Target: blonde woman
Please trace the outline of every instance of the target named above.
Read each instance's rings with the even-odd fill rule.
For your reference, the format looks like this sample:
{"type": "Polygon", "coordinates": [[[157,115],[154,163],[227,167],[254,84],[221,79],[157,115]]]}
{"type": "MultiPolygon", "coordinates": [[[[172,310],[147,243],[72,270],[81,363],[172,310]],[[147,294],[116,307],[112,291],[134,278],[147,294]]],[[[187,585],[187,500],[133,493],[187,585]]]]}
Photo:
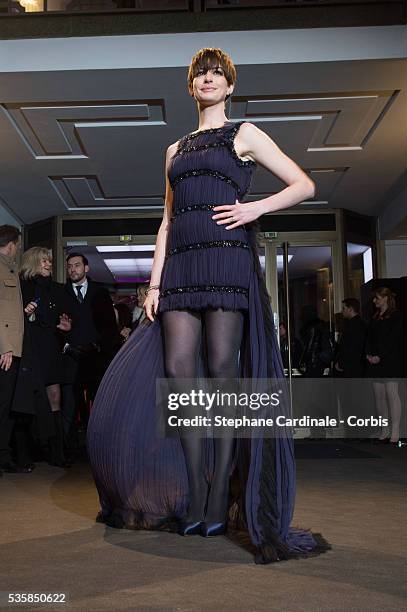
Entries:
{"type": "MultiPolygon", "coordinates": [[[[43,247],[32,247],[23,254],[20,272],[21,287],[26,317],[25,360],[30,363],[29,370],[31,374],[31,388],[37,391],[45,387],[48,404],[45,409],[38,410],[38,397],[36,412],[39,437],[49,439],[50,455],[50,463],[63,468],[66,464],[64,457],[61,410],[61,395],[60,384],[64,381],[61,347],[64,334],[72,328],[65,304],[65,294],[63,286],[52,280],[52,256],[50,251],[43,247]]],[[[16,408],[25,412],[21,400],[16,408]]]]}

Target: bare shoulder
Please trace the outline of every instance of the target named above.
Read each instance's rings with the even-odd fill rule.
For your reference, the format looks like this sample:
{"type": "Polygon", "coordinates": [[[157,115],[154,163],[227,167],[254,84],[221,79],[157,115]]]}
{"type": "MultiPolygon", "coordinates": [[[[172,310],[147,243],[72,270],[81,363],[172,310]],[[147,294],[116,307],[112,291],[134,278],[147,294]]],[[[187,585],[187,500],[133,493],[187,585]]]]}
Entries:
{"type": "Polygon", "coordinates": [[[245,121],[241,123],[239,132],[242,133],[252,133],[258,131],[260,131],[255,124],[252,123],[247,121],[245,121]]]}
{"type": "Polygon", "coordinates": [[[239,134],[244,141],[251,142],[261,139],[267,138],[267,139],[271,138],[263,131],[254,124],[246,121],[241,124],[241,126],[239,130],[239,134]]]}
{"type": "Polygon", "coordinates": [[[263,163],[264,154],[262,154],[262,150],[268,149],[275,144],[268,135],[254,124],[246,121],[241,124],[235,140],[235,149],[238,155],[244,160],[248,159],[256,162],[263,163]]]}
{"type": "Polygon", "coordinates": [[[165,162],[166,169],[168,169],[169,165],[177,150],[179,141],[176,142],[168,146],[166,153],[166,157],[165,162]]]}
{"type": "Polygon", "coordinates": [[[166,155],[167,160],[170,160],[173,156],[177,150],[179,142],[179,141],[176,142],[168,146],[167,150],[166,155]]]}

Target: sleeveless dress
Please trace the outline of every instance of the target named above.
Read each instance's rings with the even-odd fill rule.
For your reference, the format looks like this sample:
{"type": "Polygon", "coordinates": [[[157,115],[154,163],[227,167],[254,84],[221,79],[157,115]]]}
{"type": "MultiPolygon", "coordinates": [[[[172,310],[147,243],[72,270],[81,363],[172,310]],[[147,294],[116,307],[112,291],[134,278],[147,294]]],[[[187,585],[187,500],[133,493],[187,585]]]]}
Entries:
{"type": "Polygon", "coordinates": [[[232,230],[226,230],[224,225],[217,225],[213,218],[213,207],[222,204],[234,204],[236,199],[242,199],[249,189],[253,169],[256,164],[252,161],[243,161],[237,155],[234,148],[234,138],[241,124],[225,124],[222,128],[210,129],[190,134],[181,139],[169,169],[169,178],[173,193],[172,221],[168,241],[167,261],[163,271],[161,282],[160,311],[189,308],[222,308],[227,310],[248,309],[248,291],[251,271],[253,267],[247,230],[241,226],[232,230]]]}
{"type": "MultiPolygon", "coordinates": [[[[98,520],[112,526],[134,529],[159,529],[176,530],[178,522],[186,515],[188,506],[188,484],[184,456],[179,438],[165,438],[157,435],[155,405],[155,378],[165,378],[161,313],[168,310],[222,308],[226,310],[242,310],[245,315],[243,339],[239,355],[241,377],[253,379],[284,378],[280,353],[275,333],[271,308],[258,257],[254,224],[227,230],[212,219],[214,206],[242,201],[249,188],[255,162],[239,159],[234,147],[234,139],[242,123],[227,122],[220,128],[203,130],[182,137],[171,161],[168,173],[173,192],[172,216],[168,235],[166,257],[161,277],[159,309],[155,320],[139,326],[117,354],[106,373],[98,390],[88,427],[88,451],[101,506],[98,520]]],[[[293,440],[287,436],[272,438],[257,436],[237,440],[231,482],[229,527],[249,536],[255,551],[255,563],[266,563],[288,558],[316,555],[329,547],[322,537],[305,530],[290,528],[295,499],[295,466],[293,440]]],[[[204,441],[207,477],[210,481],[213,470],[213,440],[209,437],[204,441]]]]}

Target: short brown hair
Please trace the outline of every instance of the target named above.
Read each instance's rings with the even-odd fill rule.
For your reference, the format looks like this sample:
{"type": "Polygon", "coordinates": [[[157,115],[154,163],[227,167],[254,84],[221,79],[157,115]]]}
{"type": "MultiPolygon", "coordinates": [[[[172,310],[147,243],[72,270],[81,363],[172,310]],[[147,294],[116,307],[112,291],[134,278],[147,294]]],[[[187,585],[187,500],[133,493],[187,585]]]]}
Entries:
{"type": "Polygon", "coordinates": [[[193,81],[200,70],[205,70],[212,69],[219,66],[223,69],[228,85],[234,85],[236,82],[237,76],[235,67],[231,58],[227,53],[218,48],[203,48],[196,53],[193,57],[190,64],[188,74],[188,89],[191,94],[193,91],[193,81]]]}
{"type": "Polygon", "coordinates": [[[352,308],[355,313],[358,314],[360,313],[360,301],[355,298],[346,298],[341,302],[348,308],[352,308]]]}
{"type": "Polygon", "coordinates": [[[75,257],[80,257],[84,266],[88,266],[89,264],[89,262],[86,256],[79,252],[77,252],[71,251],[66,258],[66,263],[68,264],[70,260],[71,259],[75,257]]]}
{"type": "Polygon", "coordinates": [[[0,248],[7,246],[10,242],[17,243],[21,234],[20,230],[17,227],[9,225],[0,225],[0,248]]]}

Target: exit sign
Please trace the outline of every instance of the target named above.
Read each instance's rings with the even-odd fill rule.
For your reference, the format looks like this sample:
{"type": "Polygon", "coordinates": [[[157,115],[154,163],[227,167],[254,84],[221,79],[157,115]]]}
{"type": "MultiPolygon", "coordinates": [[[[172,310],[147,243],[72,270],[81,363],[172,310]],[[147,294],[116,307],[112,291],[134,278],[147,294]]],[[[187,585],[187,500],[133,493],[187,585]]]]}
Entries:
{"type": "Polygon", "coordinates": [[[269,239],[273,239],[277,238],[277,232],[265,232],[264,235],[265,238],[269,239]]]}
{"type": "Polygon", "coordinates": [[[120,242],[131,242],[133,237],[132,235],[120,235],[119,238],[120,242]]]}

